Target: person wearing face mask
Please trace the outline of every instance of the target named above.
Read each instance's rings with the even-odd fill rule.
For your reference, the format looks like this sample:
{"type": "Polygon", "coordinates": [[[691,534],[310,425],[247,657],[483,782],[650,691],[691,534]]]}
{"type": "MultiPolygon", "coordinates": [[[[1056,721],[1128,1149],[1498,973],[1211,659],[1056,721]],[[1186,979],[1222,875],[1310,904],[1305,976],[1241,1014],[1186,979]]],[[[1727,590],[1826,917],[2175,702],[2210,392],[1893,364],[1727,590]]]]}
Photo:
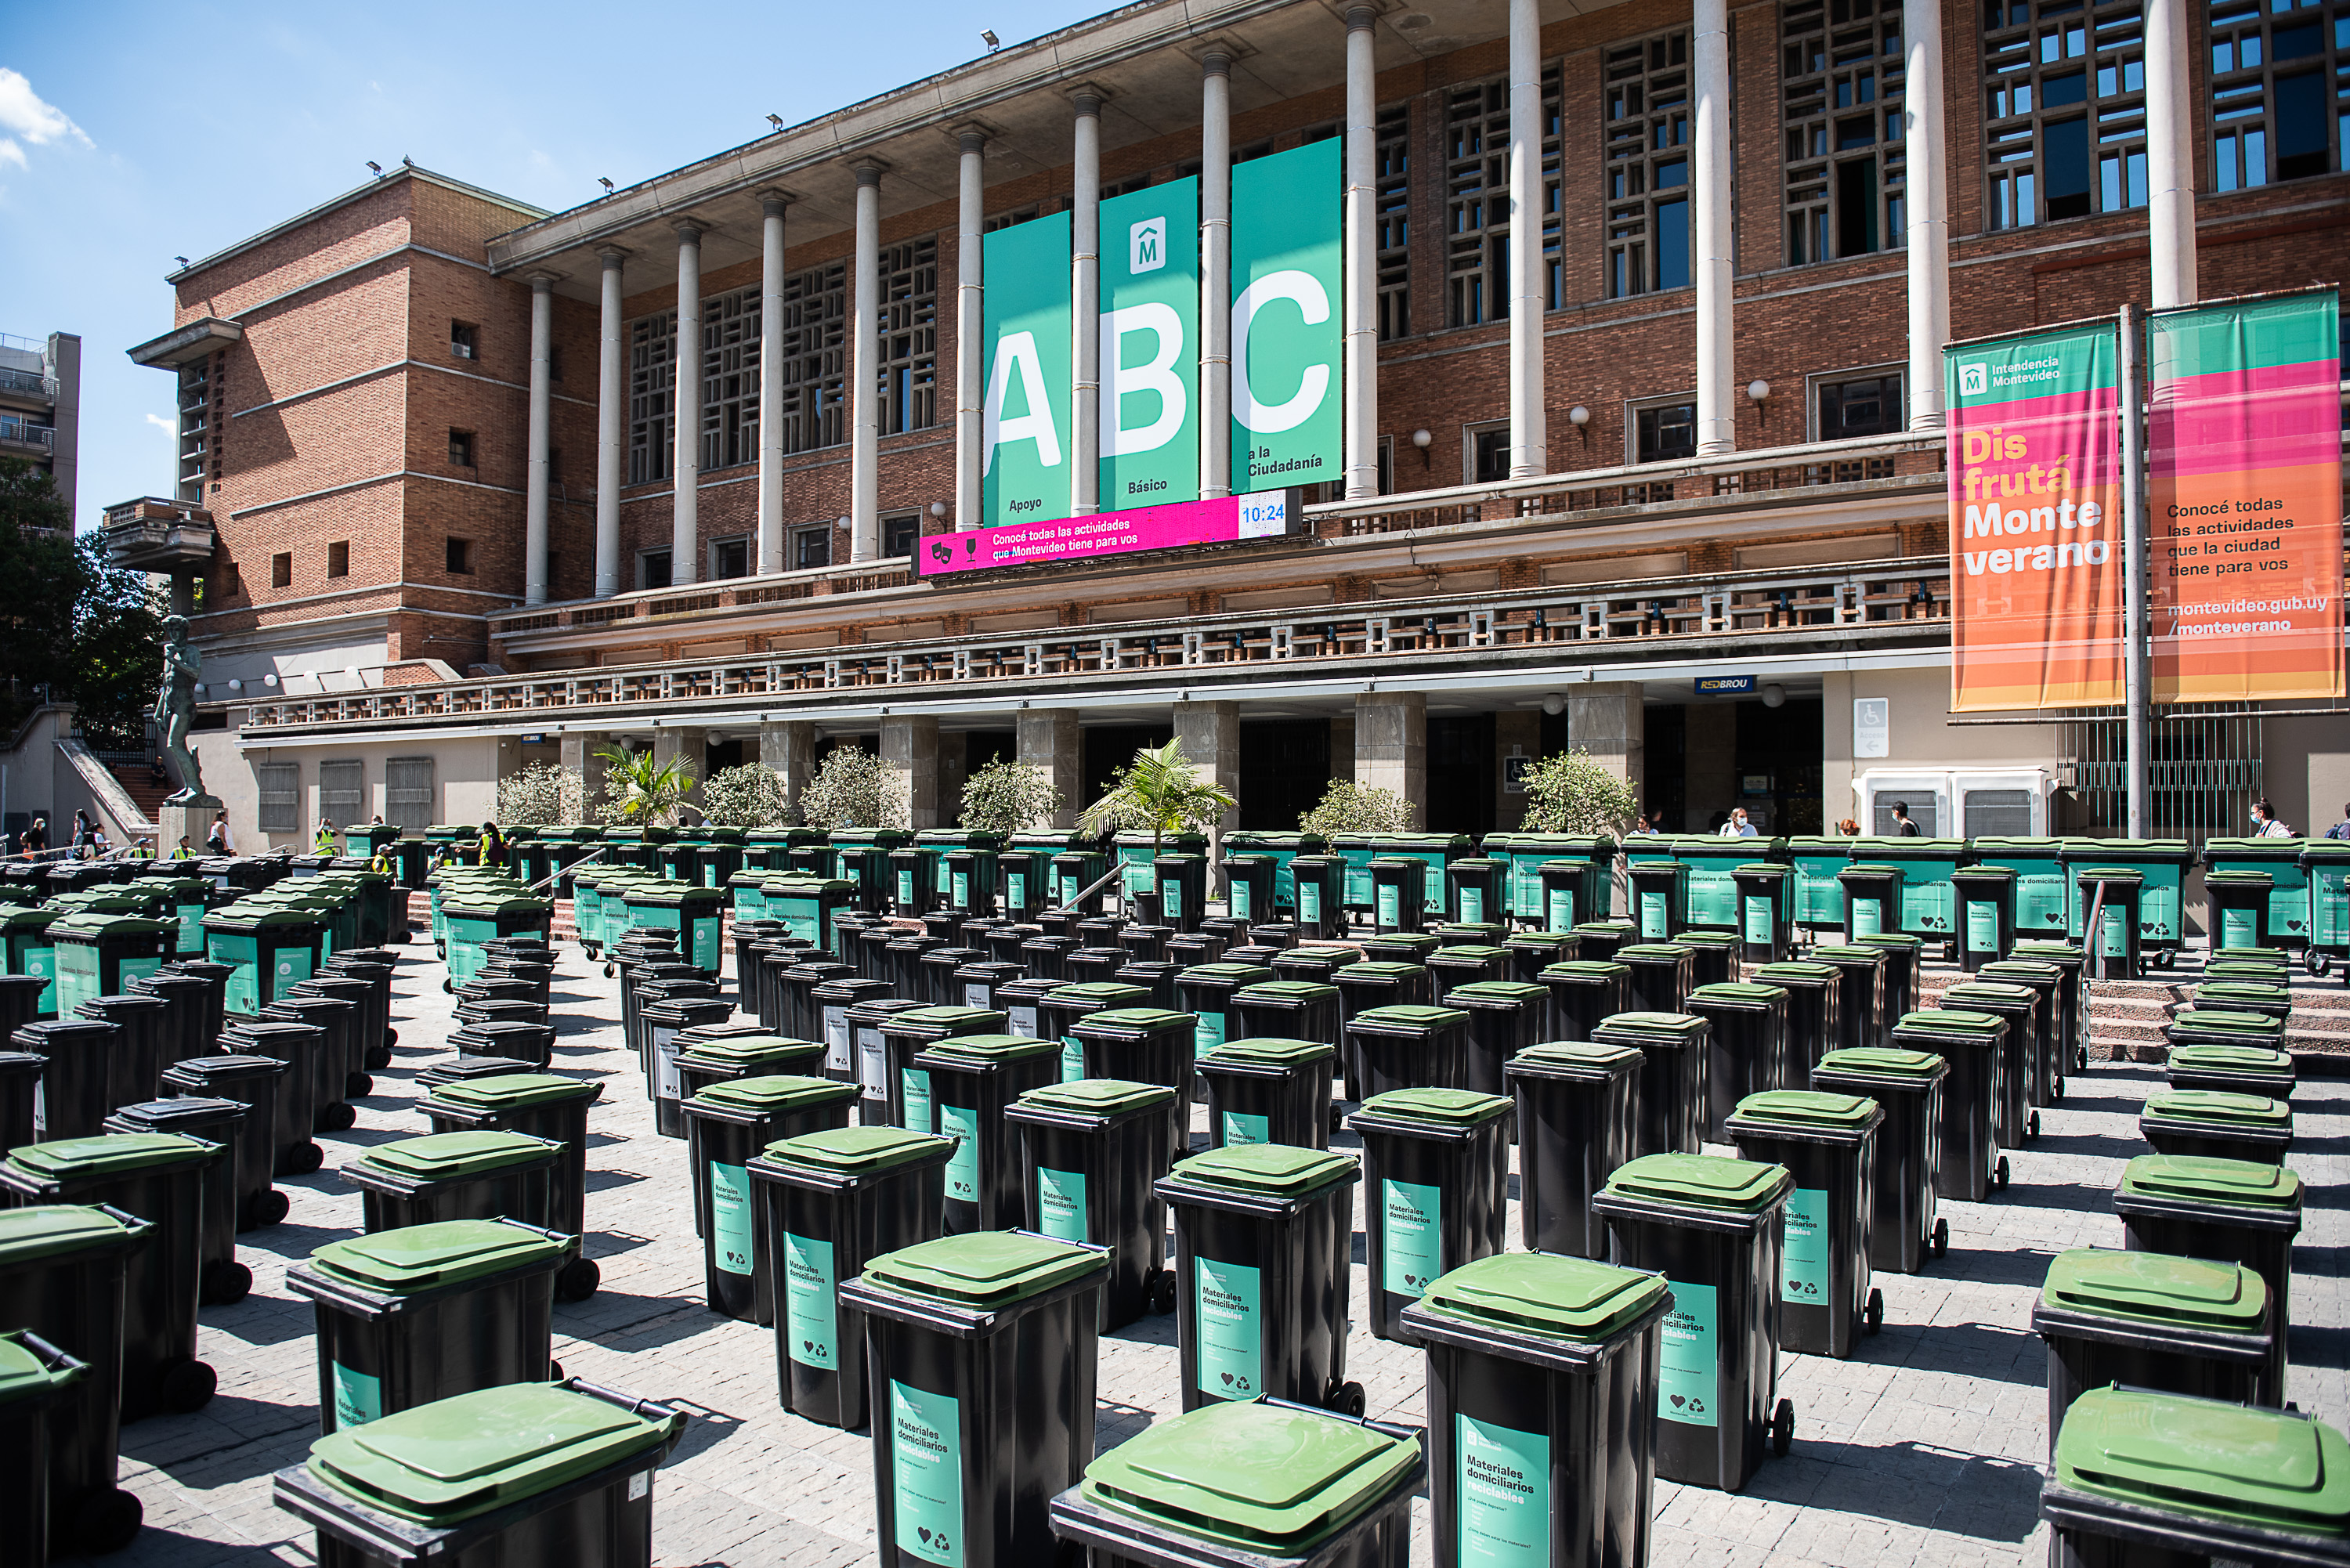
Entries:
{"type": "Polygon", "coordinates": [[[2270,803],[2264,798],[2256,801],[2251,809],[2251,817],[2253,836],[2288,838],[2295,836],[2290,826],[2277,818],[2270,803]]]}

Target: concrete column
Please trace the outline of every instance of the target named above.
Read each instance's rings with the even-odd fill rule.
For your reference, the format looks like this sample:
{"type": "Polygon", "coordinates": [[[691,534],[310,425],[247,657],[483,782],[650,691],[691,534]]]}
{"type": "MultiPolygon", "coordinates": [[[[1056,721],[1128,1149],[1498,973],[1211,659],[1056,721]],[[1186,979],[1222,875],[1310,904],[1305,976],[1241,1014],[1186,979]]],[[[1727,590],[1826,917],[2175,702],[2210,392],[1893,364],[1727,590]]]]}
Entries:
{"type": "Polygon", "coordinates": [[[851,317],[848,327],[851,348],[850,392],[851,452],[851,560],[857,563],[879,557],[878,490],[879,377],[879,182],[883,166],[869,161],[855,166],[857,181],[851,317]]]}
{"type": "Polygon", "coordinates": [[[1684,761],[1684,829],[1692,833],[1707,833],[1715,813],[1726,814],[1738,804],[1737,748],[1737,711],[1731,705],[1696,703],[1689,707],[1684,761]]]}
{"type": "MultiPolygon", "coordinates": [[[[1184,754],[1202,776],[1238,795],[1240,784],[1239,703],[1232,701],[1178,701],[1173,708],[1173,738],[1181,743],[1184,754]]],[[[1220,858],[1224,834],[1237,826],[1236,810],[1226,810],[1209,833],[1211,859],[1220,858]]]]}
{"type": "Polygon", "coordinates": [[[1418,831],[1425,826],[1426,763],[1426,696],[1419,692],[1365,692],[1357,697],[1355,709],[1354,779],[1359,785],[1393,791],[1409,804],[1411,830],[1418,831]]]}
{"type": "Polygon", "coordinates": [[[1629,784],[1646,805],[1644,716],[1641,687],[1634,682],[1577,685],[1568,694],[1568,722],[1571,745],[1587,753],[1594,762],[1629,784]]]}
{"type": "Polygon", "coordinates": [[[802,794],[813,778],[816,766],[816,725],[804,720],[762,722],[759,732],[759,757],[762,763],[784,776],[788,816],[797,817],[802,794]]]}
{"type": "Polygon", "coordinates": [[[1344,496],[1350,500],[1378,494],[1378,444],[1376,190],[1377,117],[1375,41],[1376,7],[1359,5],[1347,11],[1344,242],[1346,279],[1344,369],[1346,381],[1344,496]]]}
{"type": "Polygon", "coordinates": [[[1731,190],[1730,52],[1725,0],[1695,0],[1693,39],[1696,100],[1693,185],[1697,346],[1697,453],[1701,456],[1735,451],[1735,398],[1732,321],[1734,253],[1731,190]]]}
{"type": "Polygon", "coordinates": [[[885,796],[896,802],[907,826],[915,829],[941,826],[938,771],[938,722],[934,716],[882,719],[879,742],[885,796]]]}
{"type": "Polygon", "coordinates": [[[1931,431],[1944,425],[1942,348],[1950,337],[1947,154],[1941,63],[1941,9],[1939,0],[1905,0],[1903,26],[1908,52],[1904,88],[1908,228],[1907,247],[1908,326],[1908,425],[1911,431],[1931,431]]]}
{"type": "Polygon", "coordinates": [[[1547,440],[1544,399],[1544,328],[1547,300],[1544,248],[1543,132],[1540,29],[1537,0],[1509,0],[1509,174],[1511,215],[1509,286],[1511,402],[1510,477],[1537,476],[1547,472],[1547,440]]]}
{"type": "Polygon", "coordinates": [[[1231,495],[1231,201],[1230,56],[1212,50],[1202,58],[1201,171],[1200,176],[1201,297],[1199,392],[1201,427],[1201,498],[1231,495]]]}
{"type": "Polygon", "coordinates": [[[958,223],[956,340],[957,382],[955,431],[954,526],[967,530],[980,526],[983,489],[984,381],[987,347],[983,339],[983,229],[984,209],[983,164],[984,132],[967,128],[960,133],[961,149],[958,223]]]}
{"type": "Polygon", "coordinates": [[[756,571],[763,575],[784,571],[783,473],[785,448],[781,410],[784,389],[782,378],[775,372],[784,355],[785,253],[785,212],[791,199],[785,192],[762,192],[763,223],[759,470],[757,483],[756,523],[757,534],[756,571]]]}
{"type": "Polygon", "coordinates": [[[692,772],[695,782],[686,797],[687,803],[698,809],[703,799],[702,784],[706,770],[707,750],[707,731],[700,727],[661,727],[655,730],[653,737],[653,753],[656,765],[681,759],[692,772]]]}
{"type": "Polygon", "coordinates": [[[690,222],[676,225],[678,242],[677,325],[675,341],[675,426],[673,448],[674,491],[671,576],[673,587],[700,580],[698,523],[699,443],[702,418],[702,352],[700,246],[702,229],[690,222]]]}
{"type": "Polygon", "coordinates": [[[527,458],[525,500],[525,604],[537,605],[546,601],[548,591],[547,582],[550,410],[552,335],[552,275],[535,273],[529,278],[532,289],[530,352],[527,415],[527,458]]]}
{"type": "Polygon", "coordinates": [[[581,810],[597,800],[603,791],[608,768],[598,753],[611,744],[611,737],[604,732],[566,731],[559,736],[559,766],[566,771],[578,774],[582,781],[581,810]]]}
{"type": "Polygon", "coordinates": [[[1016,717],[1016,755],[1020,764],[1040,770],[1063,796],[1063,809],[1053,816],[1051,826],[1061,830],[1074,827],[1078,812],[1091,802],[1085,798],[1082,734],[1076,711],[1064,708],[1021,711],[1016,717]]]}
{"type": "Polygon", "coordinates": [[[1326,766],[1329,780],[1355,777],[1356,757],[1356,721],[1353,711],[1334,715],[1328,722],[1328,757],[1326,766]]]}
{"type": "Polygon", "coordinates": [[[2151,282],[2150,303],[2156,310],[2195,303],[2199,297],[2193,180],[2192,139],[2199,118],[2191,97],[2189,56],[2194,43],[2183,0],[2148,0],[2145,17],[2151,282]]]}
{"type": "Polygon", "coordinates": [[[623,304],[624,252],[610,247],[601,251],[599,367],[598,414],[598,458],[596,500],[595,594],[603,598],[623,590],[619,556],[619,504],[624,469],[626,383],[623,304]]]}
{"type": "Polygon", "coordinates": [[[1095,89],[1082,88],[1074,96],[1075,118],[1072,214],[1072,421],[1070,435],[1070,514],[1084,515],[1099,511],[1098,489],[1100,368],[1099,197],[1100,96],[1095,89]]]}

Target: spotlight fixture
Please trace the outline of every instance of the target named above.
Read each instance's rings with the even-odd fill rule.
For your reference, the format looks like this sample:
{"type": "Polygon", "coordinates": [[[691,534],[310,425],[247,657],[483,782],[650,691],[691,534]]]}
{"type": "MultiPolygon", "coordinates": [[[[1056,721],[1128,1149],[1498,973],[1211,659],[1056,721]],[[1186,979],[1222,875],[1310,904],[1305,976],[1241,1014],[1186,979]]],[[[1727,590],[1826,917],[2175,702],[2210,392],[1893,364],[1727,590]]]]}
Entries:
{"type": "Polygon", "coordinates": [[[379,178],[382,177],[384,171],[380,164],[372,161],[367,161],[366,165],[375,176],[379,178]]]}
{"type": "Polygon", "coordinates": [[[189,259],[183,255],[175,255],[174,259],[181,267],[184,268],[191,265],[189,259]]]}
{"type": "Polygon", "coordinates": [[[1001,48],[1001,42],[997,35],[991,30],[983,29],[981,35],[983,42],[991,54],[1001,48]]]}
{"type": "Polygon", "coordinates": [[[615,188],[612,181],[606,177],[598,177],[598,182],[607,194],[610,193],[615,188]]]}
{"type": "Polygon", "coordinates": [[[773,113],[768,113],[765,117],[773,128],[779,131],[784,129],[785,123],[781,117],[773,113]]]}

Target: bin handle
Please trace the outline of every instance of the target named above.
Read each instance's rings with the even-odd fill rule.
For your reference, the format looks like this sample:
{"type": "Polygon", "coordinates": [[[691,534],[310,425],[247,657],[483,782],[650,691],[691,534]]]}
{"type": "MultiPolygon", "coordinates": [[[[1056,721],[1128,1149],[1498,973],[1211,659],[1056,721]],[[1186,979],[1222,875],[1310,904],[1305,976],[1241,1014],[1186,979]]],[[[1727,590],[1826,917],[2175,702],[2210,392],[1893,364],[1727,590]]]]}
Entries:
{"type": "Polygon", "coordinates": [[[672,1422],[681,1428],[687,1419],[685,1413],[672,1406],[592,1383],[583,1378],[570,1377],[563,1380],[557,1386],[609,1403],[644,1418],[672,1422]]]}

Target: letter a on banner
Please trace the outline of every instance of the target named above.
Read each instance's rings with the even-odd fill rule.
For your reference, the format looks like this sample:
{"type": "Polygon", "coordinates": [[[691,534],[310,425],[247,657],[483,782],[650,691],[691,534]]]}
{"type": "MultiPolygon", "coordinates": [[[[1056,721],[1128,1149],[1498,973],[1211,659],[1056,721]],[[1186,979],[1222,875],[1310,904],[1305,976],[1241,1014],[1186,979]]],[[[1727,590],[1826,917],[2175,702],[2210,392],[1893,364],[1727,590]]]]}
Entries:
{"type": "Polygon", "coordinates": [[[1070,448],[1072,355],[1070,332],[1072,284],[1070,217],[1060,213],[995,231],[982,239],[986,280],[982,336],[988,353],[983,421],[983,525],[989,526],[1067,518],[1070,491],[1066,464],[1070,448]]]}
{"type": "Polygon", "coordinates": [[[1945,350],[1952,601],[1952,710],[1963,711],[2117,704],[2124,700],[2123,628],[2124,600],[2116,326],[2109,323],[1949,347],[1945,350]]]}
{"type": "Polygon", "coordinates": [[[1334,138],[1237,165],[1232,171],[1232,246],[1231,342],[1232,488],[1239,493],[1328,481],[1342,477],[1342,308],[1341,140],[1334,138]]]}
{"type": "Polygon", "coordinates": [[[1198,259],[1198,180],[1188,177],[1106,201],[1100,205],[1101,284],[1098,497],[1104,512],[1199,498],[1198,326],[1200,291],[1198,259]]]}
{"type": "Polygon", "coordinates": [[[2343,539],[2338,296],[2330,289],[2284,297],[2211,304],[2154,315],[2149,320],[2149,540],[2151,548],[2152,698],[2166,702],[2341,697],[2345,694],[2343,539]]]}

